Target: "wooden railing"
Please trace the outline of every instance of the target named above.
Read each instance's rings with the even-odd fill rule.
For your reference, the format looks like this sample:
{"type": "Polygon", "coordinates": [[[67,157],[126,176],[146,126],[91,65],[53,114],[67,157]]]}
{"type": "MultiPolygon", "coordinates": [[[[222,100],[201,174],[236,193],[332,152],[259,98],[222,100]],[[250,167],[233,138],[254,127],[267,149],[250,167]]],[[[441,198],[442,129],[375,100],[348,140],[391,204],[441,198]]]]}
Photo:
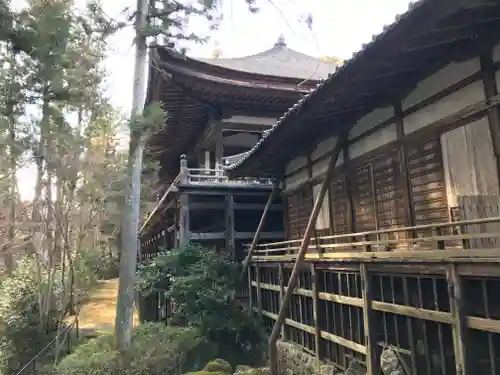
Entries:
{"type": "MultiPolygon", "coordinates": [[[[311,239],[311,243],[308,248],[308,256],[316,257],[320,255],[334,257],[347,253],[366,252],[384,252],[395,253],[430,250],[449,250],[483,248],[500,248],[500,217],[485,218],[450,222],[437,223],[407,227],[398,227],[387,229],[362,232],[316,237],[311,239]],[[484,228],[489,231],[483,232],[484,228]]],[[[301,238],[286,241],[258,244],[256,247],[255,256],[292,256],[300,247],[301,238]]]]}
{"type": "Polygon", "coordinates": [[[14,375],[34,375],[45,365],[46,365],[49,359],[57,363],[60,358],[60,354],[54,351],[59,350],[65,346],[68,354],[71,353],[72,345],[71,335],[74,330],[76,338],[77,340],[79,336],[78,315],[72,322],[61,331],[29,361],[18,370],[14,375]]]}
{"type": "MultiPolygon", "coordinates": [[[[295,343],[321,360],[333,364],[341,371],[345,371],[354,358],[370,369],[369,373],[380,373],[380,357],[383,351],[389,348],[395,351],[412,374],[421,373],[446,375],[479,373],[494,375],[499,362],[496,352],[500,338],[500,303],[495,296],[500,285],[500,217],[485,218],[319,237],[312,239],[298,278],[281,332],[281,338],[295,343]]],[[[291,275],[300,240],[258,244],[249,266],[249,303],[270,328],[275,325],[291,275]]]]}
{"type": "Polygon", "coordinates": [[[193,168],[188,168],[186,178],[184,181],[185,184],[204,184],[208,183],[241,184],[263,184],[268,185],[272,184],[272,180],[268,179],[254,178],[230,178],[223,169],[218,169],[193,168]]]}

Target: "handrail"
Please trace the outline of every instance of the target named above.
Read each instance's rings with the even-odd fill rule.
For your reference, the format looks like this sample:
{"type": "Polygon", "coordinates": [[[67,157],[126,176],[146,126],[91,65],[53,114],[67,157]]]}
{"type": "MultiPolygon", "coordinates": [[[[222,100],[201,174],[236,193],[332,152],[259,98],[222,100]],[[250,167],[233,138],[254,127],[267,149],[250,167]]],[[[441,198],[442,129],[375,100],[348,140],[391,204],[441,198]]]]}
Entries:
{"type": "MultiPolygon", "coordinates": [[[[357,232],[342,234],[317,237],[311,239],[311,241],[319,241],[343,239],[363,236],[387,234],[405,232],[416,232],[424,230],[443,228],[458,227],[500,222],[500,216],[495,216],[495,217],[472,219],[460,221],[446,222],[420,225],[407,227],[397,227],[379,230],[375,230],[362,232],[357,232]]],[[[269,251],[278,246],[297,244],[301,242],[301,239],[290,240],[277,242],[271,242],[257,245],[257,251],[269,251]]],[[[411,239],[388,240],[374,241],[379,243],[383,242],[387,244],[401,242],[408,240],[408,242],[420,242],[429,239],[427,238],[409,238],[411,239]]],[[[341,245],[347,246],[351,243],[346,243],[341,245]]]]}
{"type": "MultiPolygon", "coordinates": [[[[36,364],[38,359],[45,355],[62,337],[68,338],[68,348],[70,348],[70,340],[68,334],[75,326],[76,330],[76,334],[78,339],[78,316],[76,316],[72,323],[66,327],[65,327],[63,331],[59,332],[54,338],[23,366],[20,370],[15,373],[15,375],[20,375],[25,374],[27,370],[31,368],[32,374],[36,374],[37,369],[36,364]]],[[[64,342],[64,339],[60,341],[60,342],[64,342]]]]}

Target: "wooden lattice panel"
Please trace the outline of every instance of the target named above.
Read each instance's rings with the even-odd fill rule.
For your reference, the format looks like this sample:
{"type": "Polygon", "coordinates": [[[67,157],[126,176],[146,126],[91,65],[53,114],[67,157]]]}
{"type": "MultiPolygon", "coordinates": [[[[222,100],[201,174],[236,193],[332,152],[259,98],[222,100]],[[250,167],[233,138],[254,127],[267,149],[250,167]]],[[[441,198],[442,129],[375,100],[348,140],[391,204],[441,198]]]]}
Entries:
{"type": "Polygon", "coordinates": [[[372,161],[372,165],[378,225],[378,229],[390,228],[396,226],[403,226],[408,225],[404,192],[403,176],[401,169],[401,163],[400,152],[396,149],[372,161]]]}
{"type": "Polygon", "coordinates": [[[355,231],[360,232],[374,230],[376,229],[375,216],[374,207],[375,209],[372,182],[371,165],[366,165],[355,170],[352,176],[352,194],[355,216],[355,231]]]}
{"type": "Polygon", "coordinates": [[[289,196],[287,198],[287,215],[288,235],[289,239],[296,239],[302,236],[306,228],[309,217],[312,211],[313,205],[312,188],[308,185],[306,185],[289,196]]]}
{"type": "Polygon", "coordinates": [[[407,148],[409,176],[410,176],[410,185],[414,216],[414,222],[416,225],[437,222],[449,221],[449,218],[446,195],[441,145],[439,139],[436,138],[425,142],[409,144],[407,148]]]}

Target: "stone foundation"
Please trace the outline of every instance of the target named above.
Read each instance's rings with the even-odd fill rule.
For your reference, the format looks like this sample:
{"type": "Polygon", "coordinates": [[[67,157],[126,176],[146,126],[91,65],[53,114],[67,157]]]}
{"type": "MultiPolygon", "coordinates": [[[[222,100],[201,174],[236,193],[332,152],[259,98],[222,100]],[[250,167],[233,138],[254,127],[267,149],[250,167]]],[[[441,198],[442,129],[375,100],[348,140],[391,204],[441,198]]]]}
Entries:
{"type": "Polygon", "coordinates": [[[340,374],[333,366],[320,363],[316,358],[316,357],[306,352],[299,346],[289,342],[282,341],[278,341],[277,345],[278,355],[278,367],[280,375],[338,375],[340,374]]]}

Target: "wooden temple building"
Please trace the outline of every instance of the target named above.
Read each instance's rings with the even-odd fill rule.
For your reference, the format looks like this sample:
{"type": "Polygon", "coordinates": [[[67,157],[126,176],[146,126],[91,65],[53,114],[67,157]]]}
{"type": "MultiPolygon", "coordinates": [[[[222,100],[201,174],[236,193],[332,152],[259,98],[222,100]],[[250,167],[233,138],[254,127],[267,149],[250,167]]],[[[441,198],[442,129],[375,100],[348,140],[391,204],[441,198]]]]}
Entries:
{"type": "MultiPolygon", "coordinates": [[[[271,49],[251,56],[238,58],[194,59],[180,55],[164,47],[152,49],[146,105],[156,101],[161,102],[167,115],[164,128],[147,141],[148,157],[160,163],[159,182],[163,188],[158,195],[158,203],[141,228],[141,257],[149,257],[163,249],[194,242],[230,253],[236,261],[244,259],[243,246],[251,242],[272,189],[272,180],[265,178],[229,178],[222,167],[231,163],[253,147],[287,109],[312,90],[336,68],[336,64],[311,57],[288,48],[282,37],[271,49]]],[[[260,236],[262,241],[280,240],[284,239],[281,195],[275,194],[275,199],[269,205],[269,217],[260,236]]]]}
{"type": "Polygon", "coordinates": [[[225,169],[231,178],[274,178],[281,185],[285,220],[285,241],[269,241],[251,248],[249,274],[250,302],[274,330],[271,336],[271,366],[275,366],[273,348],[277,338],[293,341],[318,358],[344,372],[356,358],[369,375],[388,374],[439,375],[500,375],[500,0],[420,0],[326,80],[290,108],[252,149],[225,169]],[[381,357],[394,359],[394,364],[381,364],[381,357]],[[388,372],[391,366],[405,368],[399,372],[388,372]]]}

